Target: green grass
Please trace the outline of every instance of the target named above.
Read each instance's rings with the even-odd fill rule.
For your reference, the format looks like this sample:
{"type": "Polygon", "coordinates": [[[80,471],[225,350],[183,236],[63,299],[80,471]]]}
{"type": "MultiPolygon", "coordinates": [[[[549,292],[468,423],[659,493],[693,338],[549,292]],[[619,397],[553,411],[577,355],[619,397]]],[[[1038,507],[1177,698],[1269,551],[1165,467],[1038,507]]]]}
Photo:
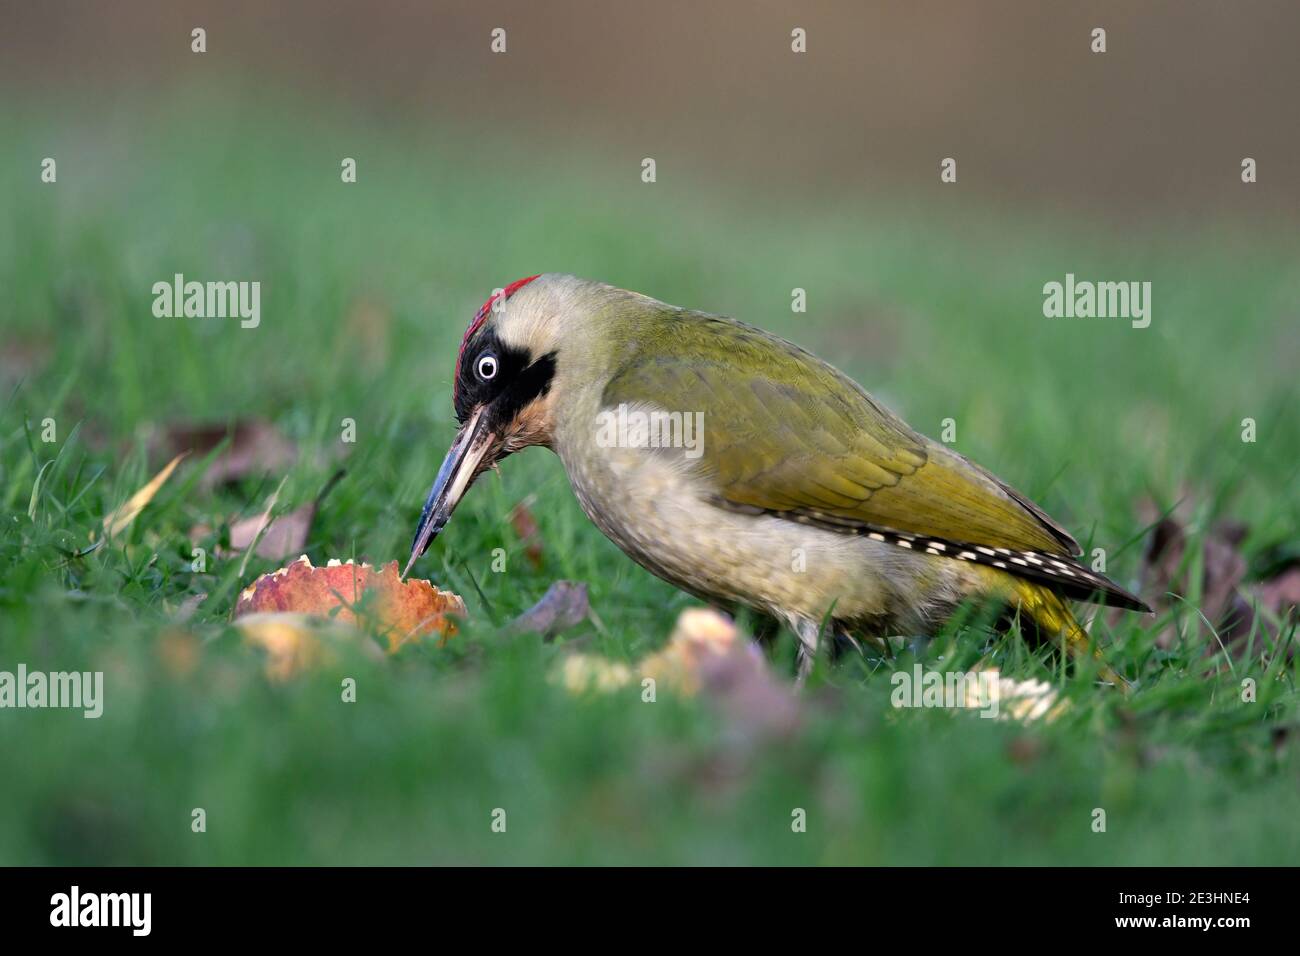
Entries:
{"type": "MultiPolygon", "coordinates": [[[[0,409],[0,669],[104,670],[107,701],[99,721],[61,710],[0,711],[0,863],[286,864],[459,862],[1233,864],[1294,862],[1298,854],[1295,662],[1255,656],[1207,678],[1195,593],[1177,620],[1185,639],[1169,650],[1154,646],[1161,619],[1094,626],[1111,662],[1141,685],[1129,700],[1062,669],[1053,655],[975,624],[955,628],[920,652],[929,667],[994,666],[1055,683],[1072,706],[1055,724],[1022,726],[945,712],[892,710],[888,667],[820,666],[805,694],[805,722],[793,739],[744,750],[707,699],[569,696],[546,676],[573,647],[630,661],[662,645],[687,597],[637,568],[584,519],[555,457],[534,448],[477,485],[419,570],[467,597],[470,620],[445,650],[418,646],[384,661],[353,648],[328,667],[276,686],[227,620],[239,588],[273,562],[212,559],[205,574],[190,572],[190,529],[258,511],[284,476],[282,509],[311,501],[342,461],[347,473],[326,499],[306,548],[312,558],[404,559],[419,506],[453,432],[448,381],[463,325],[492,288],[537,271],[571,271],[766,326],[829,357],[931,436],[955,418],[958,447],[1037,499],[1091,547],[1106,547],[1111,574],[1132,583],[1142,547],[1137,501],[1194,502],[1193,561],[1205,526],[1229,516],[1249,523],[1244,552],[1256,573],[1298,537],[1295,308],[1300,242],[1218,226],[1176,231],[1146,224],[1121,232],[1062,212],[1027,220],[940,194],[925,200],[814,199],[777,189],[638,178],[640,157],[599,156],[468,129],[409,130],[277,104],[237,111],[190,96],[188,112],[155,102],[114,121],[57,110],[0,113],[6,214],[0,232],[5,351],[12,358],[0,409]],[[287,473],[213,492],[200,488],[201,462],[187,461],[119,541],[69,560],[161,463],[147,457],[151,429],[172,421],[264,417],[300,443],[300,462],[287,473]],[[1065,275],[1154,282],[1154,323],[1140,332],[1121,321],[1043,319],[1041,285],[1065,275]],[[152,317],[150,286],[172,276],[262,280],[262,325],[152,317]],[[586,581],[603,627],[583,625],[549,646],[500,627],[559,578],[586,581]],[[531,493],[544,538],[545,564],[532,568],[506,516],[531,493]],[[364,303],[388,317],[387,346],[359,345],[355,315],[364,303]],[[195,669],[179,673],[162,649],[190,635],[202,644],[195,669]],[[189,621],[176,623],[176,608],[191,595],[209,595],[189,621]],[[339,183],[340,157],[358,157],[359,183],[339,183]],[[59,159],[57,186],[37,181],[44,155],[59,159]],[[790,314],[790,289],[808,289],[809,315],[790,314]],[[340,444],[341,419],[356,419],[357,444],[340,444]],[[340,702],[342,677],[358,680],[357,703],[340,702]],[[1240,702],[1242,678],[1259,681],[1258,702],[1240,702]],[[1257,419],[1258,442],[1240,441],[1242,418],[1257,419]],[[192,808],[207,810],[207,833],[190,832],[192,808]],[[791,832],[792,809],[808,811],[807,833],[791,832]],[[507,810],[507,833],[489,829],[494,807],[507,810]],[[495,547],[510,555],[506,574],[489,568],[495,547]],[[1107,811],[1107,832],[1092,832],[1093,808],[1107,811]],[[43,419],[56,420],[57,442],[41,442],[43,419]]],[[[792,642],[783,634],[770,654],[785,675],[792,642]]]]}

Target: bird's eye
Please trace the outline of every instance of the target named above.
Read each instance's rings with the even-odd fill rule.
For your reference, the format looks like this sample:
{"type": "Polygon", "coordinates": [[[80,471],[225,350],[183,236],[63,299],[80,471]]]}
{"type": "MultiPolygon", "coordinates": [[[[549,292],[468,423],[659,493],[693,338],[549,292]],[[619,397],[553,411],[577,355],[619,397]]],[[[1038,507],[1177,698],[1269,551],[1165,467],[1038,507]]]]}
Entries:
{"type": "Polygon", "coordinates": [[[478,375],[482,380],[487,381],[495,377],[498,370],[498,363],[496,357],[489,353],[483,355],[479,358],[476,366],[478,375]]]}

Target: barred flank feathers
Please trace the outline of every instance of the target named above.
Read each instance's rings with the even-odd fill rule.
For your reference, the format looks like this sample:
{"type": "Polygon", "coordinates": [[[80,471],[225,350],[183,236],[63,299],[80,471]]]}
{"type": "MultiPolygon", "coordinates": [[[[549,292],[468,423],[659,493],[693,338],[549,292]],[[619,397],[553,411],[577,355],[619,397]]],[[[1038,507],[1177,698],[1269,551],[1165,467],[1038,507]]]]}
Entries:
{"type": "MultiPolygon", "coordinates": [[[[1072,656],[1089,656],[1090,641],[1065,602],[1065,598],[1094,602],[1100,593],[1101,603],[1151,613],[1151,609],[1133,594],[1069,556],[964,543],[892,530],[808,509],[781,511],[738,505],[718,499],[721,506],[749,514],[765,513],[840,533],[864,537],[923,554],[969,562],[997,569],[1009,575],[1013,600],[1043,634],[1072,656]]],[[[1127,692],[1130,684],[1103,662],[1099,668],[1102,678],[1127,692]]],[[[1101,655],[1094,650],[1091,655],[1101,662],[1101,655]]]]}
{"type": "MultiPolygon", "coordinates": [[[[1102,595],[1099,603],[1150,613],[1151,609],[1137,597],[1103,575],[1093,571],[1069,555],[994,547],[954,541],[889,529],[806,509],[768,512],[777,516],[844,534],[856,535],[921,553],[988,566],[1018,577],[1047,584],[1063,596],[1082,601],[1097,601],[1096,595],[1102,595]]],[[[748,510],[729,505],[734,510],[748,510]]],[[[747,509],[757,513],[763,509],[747,509]]]]}

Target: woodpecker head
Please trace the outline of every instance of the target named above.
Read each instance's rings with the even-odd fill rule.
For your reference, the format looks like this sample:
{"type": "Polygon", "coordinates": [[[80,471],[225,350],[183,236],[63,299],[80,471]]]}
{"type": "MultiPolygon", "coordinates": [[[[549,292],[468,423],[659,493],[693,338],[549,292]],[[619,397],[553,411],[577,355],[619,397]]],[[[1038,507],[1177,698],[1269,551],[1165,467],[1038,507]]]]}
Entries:
{"type": "Polygon", "coordinates": [[[559,308],[550,292],[551,276],[532,276],[514,282],[492,295],[474,316],[462,340],[453,379],[453,402],[460,428],[444,460],[422,510],[406,572],[442,529],[465,492],[479,475],[507,455],[531,445],[549,445],[552,433],[551,387],[555,373],[558,350],[556,317],[559,308]]]}

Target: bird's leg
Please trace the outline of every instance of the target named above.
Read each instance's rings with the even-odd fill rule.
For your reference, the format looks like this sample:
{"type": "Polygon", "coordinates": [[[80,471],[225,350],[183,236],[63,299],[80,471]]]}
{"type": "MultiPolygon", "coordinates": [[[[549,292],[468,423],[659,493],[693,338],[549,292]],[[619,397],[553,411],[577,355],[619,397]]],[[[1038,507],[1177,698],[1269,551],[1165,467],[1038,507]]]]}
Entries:
{"type": "Polygon", "coordinates": [[[794,629],[799,641],[797,670],[795,683],[797,687],[802,687],[811,671],[815,661],[819,641],[820,627],[818,622],[806,619],[800,619],[794,622],[794,629]]]}
{"type": "Polygon", "coordinates": [[[831,659],[833,663],[838,663],[842,655],[851,650],[856,652],[862,658],[866,658],[866,650],[860,640],[846,627],[836,622],[831,629],[831,659]]]}
{"type": "Polygon", "coordinates": [[[781,622],[775,617],[765,614],[756,614],[751,623],[754,640],[761,645],[766,646],[770,644],[778,637],[781,627],[781,622]]]}

